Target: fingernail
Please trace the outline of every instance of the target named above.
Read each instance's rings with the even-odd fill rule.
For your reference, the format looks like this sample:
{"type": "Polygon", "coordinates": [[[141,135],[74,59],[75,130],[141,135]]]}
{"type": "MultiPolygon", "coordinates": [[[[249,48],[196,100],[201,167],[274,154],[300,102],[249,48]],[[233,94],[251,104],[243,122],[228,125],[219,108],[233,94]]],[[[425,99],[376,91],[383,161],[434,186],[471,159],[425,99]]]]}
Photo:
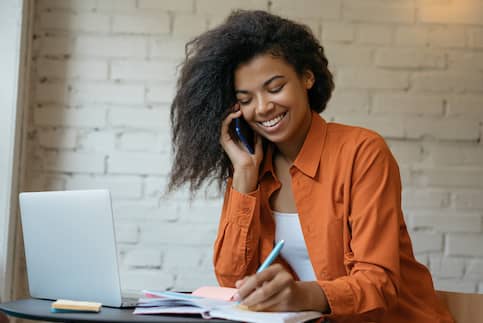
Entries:
{"type": "Polygon", "coordinates": [[[240,295],[237,293],[235,293],[232,297],[233,301],[239,301],[240,299],[240,295]]]}

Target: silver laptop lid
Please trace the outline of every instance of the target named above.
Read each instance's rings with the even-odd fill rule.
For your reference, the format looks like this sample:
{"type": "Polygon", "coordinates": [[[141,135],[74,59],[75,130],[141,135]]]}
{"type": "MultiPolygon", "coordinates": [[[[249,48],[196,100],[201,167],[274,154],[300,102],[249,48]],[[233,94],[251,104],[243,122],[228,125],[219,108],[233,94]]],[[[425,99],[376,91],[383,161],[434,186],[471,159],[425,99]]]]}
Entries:
{"type": "Polygon", "coordinates": [[[83,191],[60,191],[21,193],[19,197],[30,295],[35,298],[56,299],[66,299],[92,301],[100,302],[104,305],[117,307],[121,306],[121,291],[117,260],[117,254],[110,195],[108,190],[87,190],[83,191]]]}

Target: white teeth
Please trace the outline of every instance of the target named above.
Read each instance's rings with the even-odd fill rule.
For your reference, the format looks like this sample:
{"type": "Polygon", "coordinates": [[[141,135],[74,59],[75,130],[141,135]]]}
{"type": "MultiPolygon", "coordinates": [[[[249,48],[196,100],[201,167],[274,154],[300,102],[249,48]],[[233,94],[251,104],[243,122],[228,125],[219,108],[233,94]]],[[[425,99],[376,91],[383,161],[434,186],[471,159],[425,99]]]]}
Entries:
{"type": "Polygon", "coordinates": [[[284,113],[280,115],[271,120],[260,122],[264,127],[272,127],[279,123],[283,118],[285,115],[285,113],[284,113]]]}

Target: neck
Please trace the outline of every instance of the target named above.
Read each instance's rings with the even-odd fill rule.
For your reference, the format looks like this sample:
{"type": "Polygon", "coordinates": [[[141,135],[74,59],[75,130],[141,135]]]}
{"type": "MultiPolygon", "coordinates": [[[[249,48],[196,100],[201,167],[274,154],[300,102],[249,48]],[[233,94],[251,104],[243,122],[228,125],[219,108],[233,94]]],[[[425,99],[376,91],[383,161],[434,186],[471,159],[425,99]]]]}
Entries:
{"type": "Polygon", "coordinates": [[[307,115],[307,119],[304,123],[304,127],[298,131],[293,139],[288,142],[280,143],[276,145],[279,152],[285,159],[291,163],[293,163],[298,155],[305,141],[305,139],[309,131],[311,125],[312,119],[312,113],[309,109],[309,113],[307,115]]]}

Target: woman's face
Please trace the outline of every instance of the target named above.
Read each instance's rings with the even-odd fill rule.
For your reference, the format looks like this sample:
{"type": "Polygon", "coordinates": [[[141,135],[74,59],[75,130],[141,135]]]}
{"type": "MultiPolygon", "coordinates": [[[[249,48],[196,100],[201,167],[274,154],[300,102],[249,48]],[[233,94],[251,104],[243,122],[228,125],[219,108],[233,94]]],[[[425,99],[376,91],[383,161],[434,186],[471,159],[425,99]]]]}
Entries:
{"type": "Polygon", "coordinates": [[[282,58],[267,54],[262,54],[241,65],[235,70],[234,77],[235,93],[244,118],[255,132],[277,145],[295,144],[300,148],[310,127],[311,117],[311,110],[309,104],[307,91],[311,88],[314,82],[314,77],[312,71],[307,71],[302,77],[298,75],[293,67],[282,58]]]}

